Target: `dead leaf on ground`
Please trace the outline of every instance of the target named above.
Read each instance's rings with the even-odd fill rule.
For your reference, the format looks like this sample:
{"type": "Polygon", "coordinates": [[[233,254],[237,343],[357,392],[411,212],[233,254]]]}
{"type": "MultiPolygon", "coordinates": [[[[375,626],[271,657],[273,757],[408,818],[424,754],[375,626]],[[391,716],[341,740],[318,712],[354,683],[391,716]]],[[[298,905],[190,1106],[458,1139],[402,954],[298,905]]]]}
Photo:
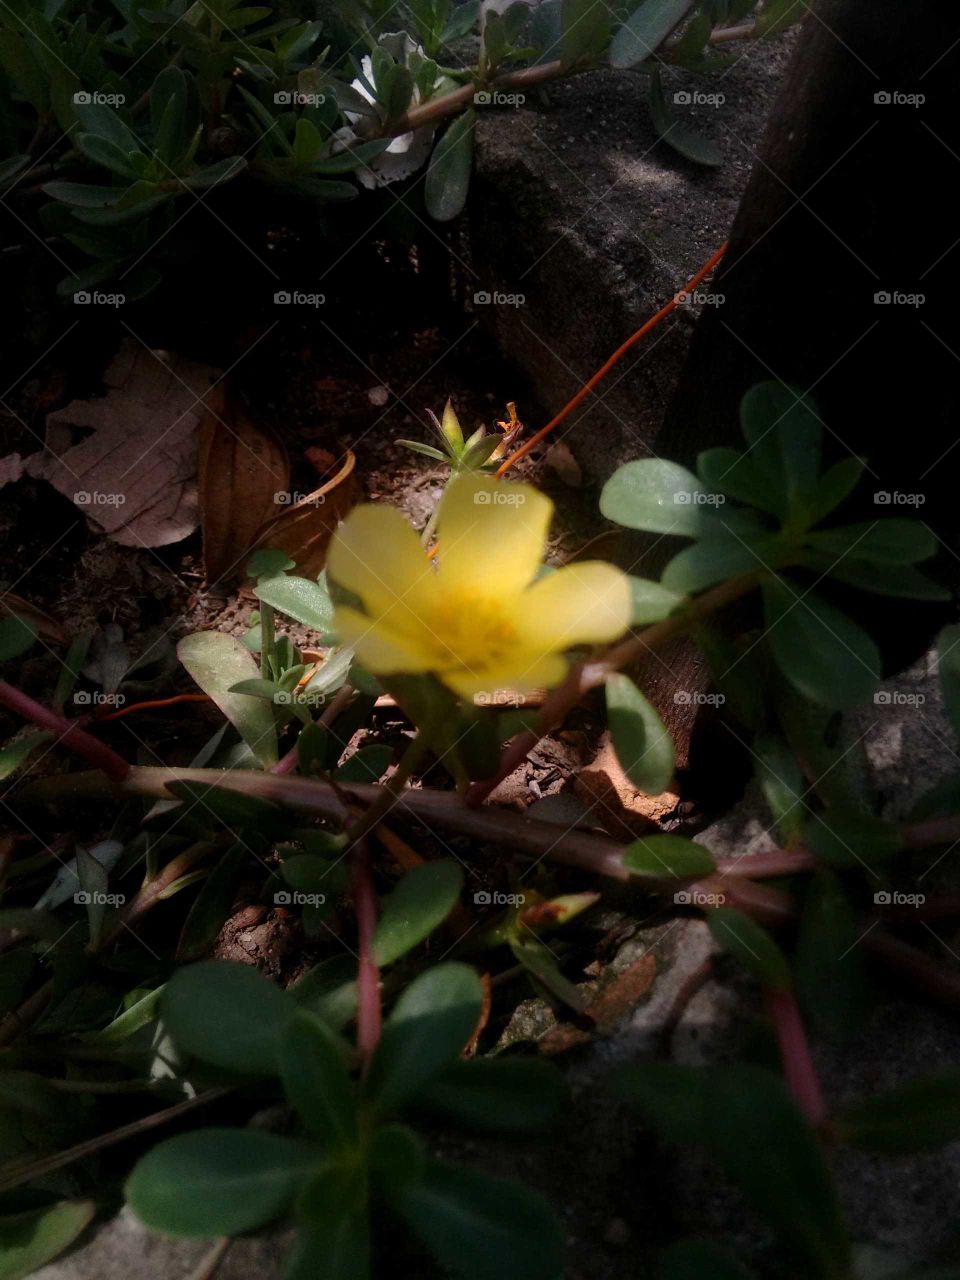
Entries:
{"type": "Polygon", "coordinates": [[[567,487],[579,488],[583,485],[582,469],[568,446],[562,441],[554,444],[548,449],[544,457],[544,462],[567,487]]]}
{"type": "Polygon", "coordinates": [[[356,500],[357,484],[355,473],[355,454],[348,450],[340,469],[327,481],[314,491],[285,507],[262,527],[253,545],[257,548],[268,548],[282,551],[295,562],[298,575],[315,579],[325,566],[328,547],[338,523],[345,517],[356,500]]]}
{"type": "Polygon", "coordinates": [[[210,366],[193,363],[171,353],[149,350],[133,340],[125,341],[103,378],[110,391],[98,399],[78,400],[47,416],[45,449],[28,460],[26,470],[32,476],[46,480],[75,504],[95,527],[122,545],[155,547],[179,541],[191,534],[199,522],[195,477],[199,425],[210,390],[220,374],[210,366]]]}
{"type": "Polygon", "coordinates": [[[201,423],[198,469],[198,483],[205,575],[209,584],[240,575],[263,526],[275,517],[279,505],[289,498],[290,466],[286,451],[272,433],[255,423],[236,399],[229,396],[224,403],[209,410],[201,423]]]}
{"type": "Polygon", "coordinates": [[[587,1029],[572,1022],[559,1022],[537,1041],[538,1052],[547,1056],[553,1056],[590,1042],[596,1031],[606,1031],[630,1012],[652,987],[656,974],[656,959],[652,953],[648,952],[631,963],[624,971],[602,986],[584,1011],[585,1017],[593,1023],[595,1030],[587,1029]]]}
{"type": "Polygon", "coordinates": [[[37,606],[15,594],[8,592],[0,596],[0,615],[15,615],[33,624],[41,640],[60,645],[66,644],[68,639],[67,634],[57,621],[37,606]]]}

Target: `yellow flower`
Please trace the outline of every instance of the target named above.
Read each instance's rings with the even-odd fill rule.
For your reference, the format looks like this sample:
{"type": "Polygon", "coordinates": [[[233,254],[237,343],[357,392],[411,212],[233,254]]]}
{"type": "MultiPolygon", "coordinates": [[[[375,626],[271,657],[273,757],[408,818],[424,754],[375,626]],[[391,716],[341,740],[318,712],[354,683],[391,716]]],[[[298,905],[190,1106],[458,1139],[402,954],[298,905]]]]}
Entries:
{"type": "Polygon", "coordinates": [[[504,483],[491,476],[472,473],[456,478],[447,488],[438,513],[439,566],[431,564],[417,534],[395,507],[363,503],[352,511],[333,539],[327,567],[331,579],[360,599],[363,609],[338,605],[334,625],[342,643],[354,646],[359,661],[376,675],[432,673],[462,697],[503,688],[518,690],[556,686],[569,666],[563,652],[574,646],[612,641],[626,630],[631,616],[631,595],[626,575],[604,562],[576,562],[534,581],[542,560],[554,504],[529,485],[504,483]]]}

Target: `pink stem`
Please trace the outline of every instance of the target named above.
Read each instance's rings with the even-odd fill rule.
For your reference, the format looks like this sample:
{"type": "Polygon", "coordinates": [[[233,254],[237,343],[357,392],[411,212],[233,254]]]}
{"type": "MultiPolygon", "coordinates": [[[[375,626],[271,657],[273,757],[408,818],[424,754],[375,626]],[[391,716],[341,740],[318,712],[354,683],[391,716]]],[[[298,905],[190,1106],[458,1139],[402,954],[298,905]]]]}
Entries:
{"type": "Polygon", "coordinates": [[[717,860],[717,872],[722,875],[742,876],[753,879],[762,878],[774,878],[814,869],[816,865],[816,859],[808,850],[800,848],[785,850],[778,850],[752,855],[745,855],[717,860]]]}
{"type": "Polygon", "coordinates": [[[21,717],[58,736],[60,742],[85,759],[93,766],[115,781],[122,782],[127,776],[131,767],[120,755],[91,735],[79,725],[50,710],[5,681],[0,681],[0,705],[4,705],[21,717]]]}
{"type": "Polygon", "coordinates": [[[357,1015],[357,1046],[363,1065],[367,1066],[380,1038],[382,1016],[381,1012],[379,971],[373,953],[373,942],[377,921],[376,895],[370,870],[368,849],[365,841],[360,841],[355,852],[353,883],[353,891],[359,938],[359,959],[357,979],[358,1010],[357,1015]]]}
{"type": "MultiPolygon", "coordinates": [[[[319,718],[318,723],[324,727],[328,727],[346,707],[353,698],[354,690],[349,684],[345,684],[338,691],[329,705],[319,718]]],[[[270,771],[274,775],[283,776],[295,771],[299,763],[298,742],[295,742],[289,750],[270,771]]]]}
{"type": "Polygon", "coordinates": [[[787,1085],[798,1104],[812,1126],[819,1129],[827,1120],[827,1112],[796,998],[792,990],[766,989],[764,993],[766,1004],[777,1034],[787,1085]]]}

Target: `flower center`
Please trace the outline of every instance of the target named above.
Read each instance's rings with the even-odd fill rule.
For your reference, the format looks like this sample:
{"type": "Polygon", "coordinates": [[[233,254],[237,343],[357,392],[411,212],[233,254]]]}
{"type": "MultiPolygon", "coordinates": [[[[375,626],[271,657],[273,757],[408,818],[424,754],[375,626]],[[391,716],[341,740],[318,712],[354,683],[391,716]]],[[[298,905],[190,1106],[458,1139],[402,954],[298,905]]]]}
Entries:
{"type": "Polygon", "coordinates": [[[478,593],[460,591],[443,596],[428,621],[437,651],[439,671],[461,669],[480,674],[490,667],[501,666],[508,658],[515,643],[516,635],[514,624],[502,601],[483,596],[478,593]]]}

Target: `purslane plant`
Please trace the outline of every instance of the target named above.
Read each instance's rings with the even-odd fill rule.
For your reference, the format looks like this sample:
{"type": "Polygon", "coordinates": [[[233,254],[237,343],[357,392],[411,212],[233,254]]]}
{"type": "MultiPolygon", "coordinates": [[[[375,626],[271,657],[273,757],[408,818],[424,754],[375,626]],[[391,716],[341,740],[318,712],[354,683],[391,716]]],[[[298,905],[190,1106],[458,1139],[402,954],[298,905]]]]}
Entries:
{"type": "Polygon", "coordinates": [[[411,175],[427,163],[423,197],[428,214],[445,222],[464,208],[471,173],[477,108],[514,105],[539,84],[608,63],[650,74],[652,119],[664,141],[699,163],[718,164],[717,149],[671,118],[660,83],[660,66],[667,62],[702,74],[723,61],[711,48],[732,39],[766,38],[805,16],[808,0],[644,0],[634,11],[599,0],[547,0],[533,10],[521,2],[483,16],[477,60],[464,66],[462,38],[477,26],[480,15],[476,1],[420,0],[404,8],[356,0],[324,7],[322,18],[279,17],[276,9],[230,0],[120,5],[91,20],[76,0],[19,0],[0,9],[0,187],[20,205],[34,235],[54,240],[61,261],[79,252],[58,289],[67,298],[111,284],[111,296],[133,301],[156,286],[167,263],[175,264],[192,243],[178,225],[195,206],[221,200],[227,224],[236,183],[254,182],[296,203],[331,208],[358,195],[354,177],[370,188],[411,175]],[[51,199],[36,216],[34,196],[39,189],[51,199]]]}
{"type": "MultiPolygon", "coordinates": [[[[587,1014],[560,947],[543,944],[544,927],[589,928],[594,894],[561,894],[544,869],[550,859],[632,883],[675,911],[703,910],[715,939],[758,984],[784,1067],[782,1077],[752,1066],[695,1072],[644,1062],[618,1078],[616,1087],[667,1140],[703,1147],[744,1192],[805,1278],[862,1278],[821,1149],[824,1140],[898,1152],[947,1140],[960,1132],[960,1081],[943,1076],[835,1114],[818,1083],[806,1026],[827,1037],[851,1028],[870,999],[859,945],[957,1005],[957,981],[877,919],[873,893],[893,876],[895,855],[960,837],[956,778],[927,797],[908,823],[884,820],[841,715],[873,693],[881,668],[874,640],[817,589],[823,577],[894,598],[942,600],[946,594],[917,568],[936,548],[923,524],[892,518],[851,525],[828,523],[862,474],[858,458],[823,467],[817,407],[792,389],[764,383],[743,401],[744,450],[710,449],[692,473],[656,458],[627,464],[605,485],[600,508],[618,524],[692,539],[654,583],[601,564],[571,564],[538,576],[552,507],[536,490],[468,470],[452,479],[441,502],[435,557],[397,511],[362,505],[346,521],[332,546],[327,581],[297,577],[286,557],[258,556],[250,566],[261,615],[244,640],[205,632],[180,644],[186,667],[229,722],[186,769],[132,766],[81,724],[0,683],[0,700],[103,773],[54,777],[32,787],[34,799],[111,794],[152,803],[117,824],[111,848],[77,851],[76,872],[84,898],[56,889],[38,911],[14,909],[5,998],[16,1016],[0,1024],[0,1043],[13,1043],[39,1018],[53,1078],[66,1074],[77,1044],[55,1040],[89,965],[101,965],[147,911],[172,914],[199,883],[175,944],[164,943],[117,1016],[115,996],[96,1008],[82,1052],[122,1073],[153,1071],[157,1022],[175,1046],[173,1088],[235,1090],[239,1106],[284,1097],[291,1110],[277,1132],[252,1127],[202,1130],[163,1143],[134,1170],[127,1193],[144,1222],[179,1235],[236,1234],[288,1217],[302,1228],[288,1275],[364,1276],[380,1214],[407,1225],[447,1267],[470,1280],[510,1274],[546,1280],[560,1269],[557,1226],[549,1210],[527,1191],[433,1163],[410,1120],[426,1112],[515,1128],[548,1118],[563,1095],[555,1076],[526,1061],[472,1059],[485,1019],[483,990],[469,962],[506,950],[553,1005],[587,1014]],[[720,862],[699,842],[667,833],[622,844],[592,831],[478,803],[589,690],[604,687],[614,750],[636,787],[659,793],[673,777],[673,745],[660,717],[625,668],[681,633],[702,643],[735,732],[752,752],[779,849],[720,862]],[[183,965],[207,955],[243,884],[253,881],[261,902],[295,910],[314,945],[332,932],[347,939],[288,991],[225,961],[183,965]],[[466,919],[458,864],[423,858],[399,833],[413,820],[499,846],[540,866],[527,902],[506,909],[476,893],[466,919]],[[394,752],[381,744],[349,749],[386,689],[418,731],[391,774],[394,752]],[[280,631],[284,614],[316,629],[329,656],[314,669],[280,631]],[[451,773],[461,792],[405,785],[431,757],[451,773]],[[745,632],[730,629],[723,606],[756,592],[764,605],[745,632]],[[395,888],[384,893],[383,852],[406,868],[395,888]],[[516,705],[532,685],[549,688],[540,712],[516,705]],[[797,941],[783,944],[768,929],[797,919],[797,941]],[[446,963],[430,967],[430,941],[441,933],[446,963]],[[43,952],[66,931],[48,978],[43,952]],[[137,887],[126,903],[109,901],[108,887],[137,887]],[[764,1136],[757,1151],[741,1137],[752,1122],[764,1136]]],[[[682,1241],[664,1259],[664,1276],[738,1274],[737,1265],[714,1246],[682,1241]]],[[[960,732],[959,633],[950,627],[940,638],[946,713],[960,732]]],[[[24,1159],[0,1184],[14,1187],[79,1158],[70,1150],[24,1159]]],[[[34,639],[29,625],[0,622],[0,658],[22,655],[34,639]]],[[[11,772],[30,757],[12,745],[11,772]]]]}

